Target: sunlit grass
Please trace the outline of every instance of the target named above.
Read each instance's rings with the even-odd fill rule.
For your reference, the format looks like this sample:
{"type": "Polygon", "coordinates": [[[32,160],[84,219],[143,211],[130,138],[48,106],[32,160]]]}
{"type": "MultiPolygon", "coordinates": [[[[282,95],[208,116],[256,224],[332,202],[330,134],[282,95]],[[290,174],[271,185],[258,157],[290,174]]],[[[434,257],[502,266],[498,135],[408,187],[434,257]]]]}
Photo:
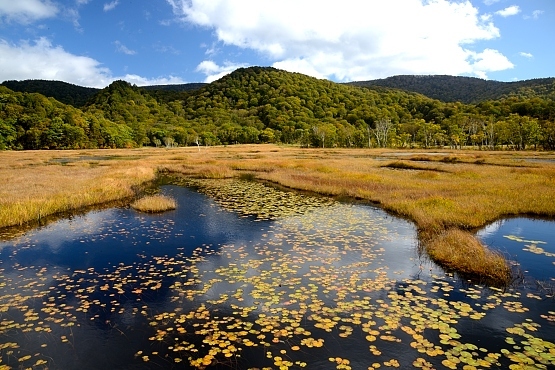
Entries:
{"type": "Polygon", "coordinates": [[[131,203],[131,207],[141,212],[154,213],[162,212],[175,209],[177,205],[175,199],[163,195],[157,194],[143,197],[131,203]]]}
{"type": "MultiPolygon", "coordinates": [[[[505,216],[524,214],[551,217],[555,216],[555,156],[551,153],[527,152],[488,152],[459,150],[409,151],[378,149],[303,149],[296,147],[268,145],[244,145],[224,147],[160,149],[62,151],[0,152],[0,226],[17,225],[54,213],[135,195],[137,187],[154,179],[158,171],[174,172],[197,178],[217,179],[243,176],[247,172],[252,177],[295,189],[311,191],[332,196],[349,196],[372,201],[391,212],[414,221],[425,245],[431,243],[434,235],[441,235],[450,230],[471,231],[505,216]],[[52,158],[75,160],[64,165],[52,163],[52,158]],[[93,160],[79,160],[80,156],[99,157],[93,160]],[[395,168],[383,167],[396,162],[395,168]],[[110,160],[101,159],[110,155],[110,160]]],[[[474,248],[477,241],[473,235],[458,242],[458,249],[474,248]]],[[[463,267],[479,275],[489,275],[491,270],[475,267],[463,267]]],[[[438,262],[456,269],[456,262],[450,261],[449,253],[438,262]]],[[[494,268],[501,268],[496,257],[490,262],[494,268]]]]}
{"type": "Polygon", "coordinates": [[[504,257],[498,252],[486,249],[471,233],[458,229],[449,229],[433,238],[426,243],[427,247],[427,253],[432,259],[448,269],[453,269],[463,274],[475,277],[477,271],[481,272],[479,277],[489,280],[496,281],[508,281],[510,278],[510,270],[507,265],[504,257]]]}

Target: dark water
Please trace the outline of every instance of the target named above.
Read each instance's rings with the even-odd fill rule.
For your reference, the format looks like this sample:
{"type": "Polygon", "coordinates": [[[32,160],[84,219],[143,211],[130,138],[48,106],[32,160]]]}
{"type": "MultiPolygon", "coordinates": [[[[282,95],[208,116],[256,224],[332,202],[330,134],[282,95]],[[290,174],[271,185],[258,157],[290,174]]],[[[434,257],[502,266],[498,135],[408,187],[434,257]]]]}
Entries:
{"type": "MultiPolygon", "coordinates": [[[[0,244],[0,364],[16,368],[83,369],[238,368],[272,368],[347,369],[431,367],[440,368],[507,368],[510,364],[555,367],[555,304],[548,292],[528,285],[502,291],[474,285],[447,274],[417,254],[414,226],[370,206],[330,203],[303,214],[265,222],[226,211],[204,195],[182,187],[164,186],[161,190],[177,199],[178,209],[158,215],[143,214],[127,208],[113,208],[59,221],[0,244]]],[[[542,254],[543,268],[526,267],[531,275],[541,272],[542,279],[554,278],[552,258],[542,254]]],[[[522,225],[522,235],[513,230],[507,233],[548,242],[540,245],[547,251],[550,243],[545,235],[529,235],[530,225],[522,225]]],[[[482,236],[503,249],[511,239],[491,239],[493,232],[482,236]]]]}
{"type": "Polygon", "coordinates": [[[524,274],[532,279],[549,281],[555,279],[555,221],[525,218],[513,218],[498,221],[481,230],[478,234],[481,239],[488,245],[492,246],[508,254],[510,258],[518,262],[524,274]]]}

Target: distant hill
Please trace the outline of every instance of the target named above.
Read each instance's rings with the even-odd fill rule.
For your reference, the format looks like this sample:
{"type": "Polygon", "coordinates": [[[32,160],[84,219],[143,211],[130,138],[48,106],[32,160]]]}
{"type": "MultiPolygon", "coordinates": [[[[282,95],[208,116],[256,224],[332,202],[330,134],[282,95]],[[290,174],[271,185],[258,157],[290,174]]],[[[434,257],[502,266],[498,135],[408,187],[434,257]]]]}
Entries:
{"type": "Polygon", "coordinates": [[[137,147],[144,146],[205,145],[277,142],[312,147],[462,147],[466,146],[494,148],[505,147],[516,149],[536,148],[555,149],[555,80],[546,79],[507,83],[453,76],[399,76],[385,80],[399,82],[393,87],[368,84],[368,88],[339,83],[268,67],[239,68],[211,84],[193,84],[139,87],[124,81],[115,81],[102,90],[83,88],[74,85],[52,81],[27,82],[20,86],[39,88],[58,86],[60,91],[48,90],[47,97],[37,92],[17,92],[0,85],[0,149],[51,149],[137,147]],[[477,105],[442,101],[414,91],[415,87],[430,86],[429,96],[439,92],[466,93],[464,100],[483,99],[477,105]],[[70,92],[91,94],[80,108],[61,103],[51,95],[69,97],[70,92]],[[503,94],[501,99],[491,99],[494,94],[503,94]]]}
{"type": "Polygon", "coordinates": [[[440,75],[421,76],[417,75],[400,75],[383,79],[349,82],[347,85],[371,88],[379,86],[380,87],[394,88],[419,93],[431,98],[440,100],[444,102],[461,102],[467,104],[476,104],[488,100],[495,100],[514,95],[536,95],[543,96],[555,93],[555,78],[549,78],[535,79],[511,82],[504,82],[480,79],[471,77],[440,75]]]}
{"type": "Polygon", "coordinates": [[[142,86],[141,88],[151,91],[153,90],[172,91],[178,92],[193,91],[197,90],[207,85],[207,83],[189,83],[185,84],[178,84],[162,85],[158,85],[142,86]]]}
{"type": "Polygon", "coordinates": [[[61,81],[39,80],[27,80],[19,81],[13,80],[3,81],[2,85],[16,92],[31,93],[38,93],[47,97],[51,97],[60,102],[79,108],[85,105],[89,98],[98,92],[101,89],[83,87],[61,81]]]}
{"type": "MultiPolygon", "coordinates": [[[[24,80],[20,81],[14,80],[3,81],[1,85],[6,87],[15,92],[34,93],[38,93],[47,97],[51,97],[60,102],[79,108],[84,107],[91,98],[102,89],[84,87],[60,81],[42,80],[24,80]]],[[[186,84],[160,85],[145,86],[140,88],[146,90],[149,94],[161,100],[168,101],[183,99],[182,93],[192,92],[201,88],[207,84],[204,83],[190,83],[186,84]]]]}

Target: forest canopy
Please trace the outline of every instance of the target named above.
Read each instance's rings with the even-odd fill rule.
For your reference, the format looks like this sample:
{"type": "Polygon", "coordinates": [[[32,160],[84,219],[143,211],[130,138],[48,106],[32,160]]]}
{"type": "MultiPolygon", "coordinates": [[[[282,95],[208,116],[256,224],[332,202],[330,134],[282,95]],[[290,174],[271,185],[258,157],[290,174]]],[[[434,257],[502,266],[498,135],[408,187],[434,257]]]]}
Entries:
{"type": "MultiPolygon", "coordinates": [[[[251,67],[239,69],[213,83],[140,88],[123,81],[116,81],[100,91],[79,90],[87,95],[86,102],[70,105],[36,92],[12,91],[5,82],[0,88],[0,149],[56,149],[133,147],[146,146],[229,145],[243,143],[274,143],[295,144],[308,147],[451,147],[458,148],[470,146],[486,149],[555,149],[555,79],[531,80],[504,91],[498,99],[484,99],[472,104],[457,101],[447,102],[397,88],[379,86],[342,84],[267,67],[251,67]]],[[[57,85],[57,95],[65,96],[64,87],[77,88],[73,85],[57,85]]],[[[454,78],[448,78],[450,89],[457,89],[454,78]]],[[[410,80],[406,75],[405,84],[410,85],[410,80]]],[[[35,88],[44,92],[48,87],[35,88]]],[[[53,82],[43,80],[42,85],[53,82]]]]}

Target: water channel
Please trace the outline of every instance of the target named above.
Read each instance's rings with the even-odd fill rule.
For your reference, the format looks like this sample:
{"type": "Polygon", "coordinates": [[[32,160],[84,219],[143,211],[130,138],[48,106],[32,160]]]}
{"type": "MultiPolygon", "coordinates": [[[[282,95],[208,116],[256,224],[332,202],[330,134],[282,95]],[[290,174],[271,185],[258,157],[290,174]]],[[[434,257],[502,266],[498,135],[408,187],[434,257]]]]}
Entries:
{"type": "Polygon", "coordinates": [[[196,190],[176,185],[161,186],[161,192],[177,199],[178,209],[160,214],[146,214],[124,207],[95,211],[61,220],[0,243],[0,367],[44,369],[277,368],[345,369],[392,368],[549,368],[555,366],[555,302],[550,284],[555,279],[553,224],[546,223],[546,232],[534,221],[519,219],[516,227],[511,220],[491,225],[479,233],[480,237],[515,257],[525,272],[528,281],[503,290],[477,285],[446,273],[417,253],[415,226],[368,205],[342,203],[306,195],[296,195],[243,181],[233,185],[242,196],[230,202],[214,199],[196,190]],[[250,204],[248,212],[241,210],[241,203],[250,204]]]}

